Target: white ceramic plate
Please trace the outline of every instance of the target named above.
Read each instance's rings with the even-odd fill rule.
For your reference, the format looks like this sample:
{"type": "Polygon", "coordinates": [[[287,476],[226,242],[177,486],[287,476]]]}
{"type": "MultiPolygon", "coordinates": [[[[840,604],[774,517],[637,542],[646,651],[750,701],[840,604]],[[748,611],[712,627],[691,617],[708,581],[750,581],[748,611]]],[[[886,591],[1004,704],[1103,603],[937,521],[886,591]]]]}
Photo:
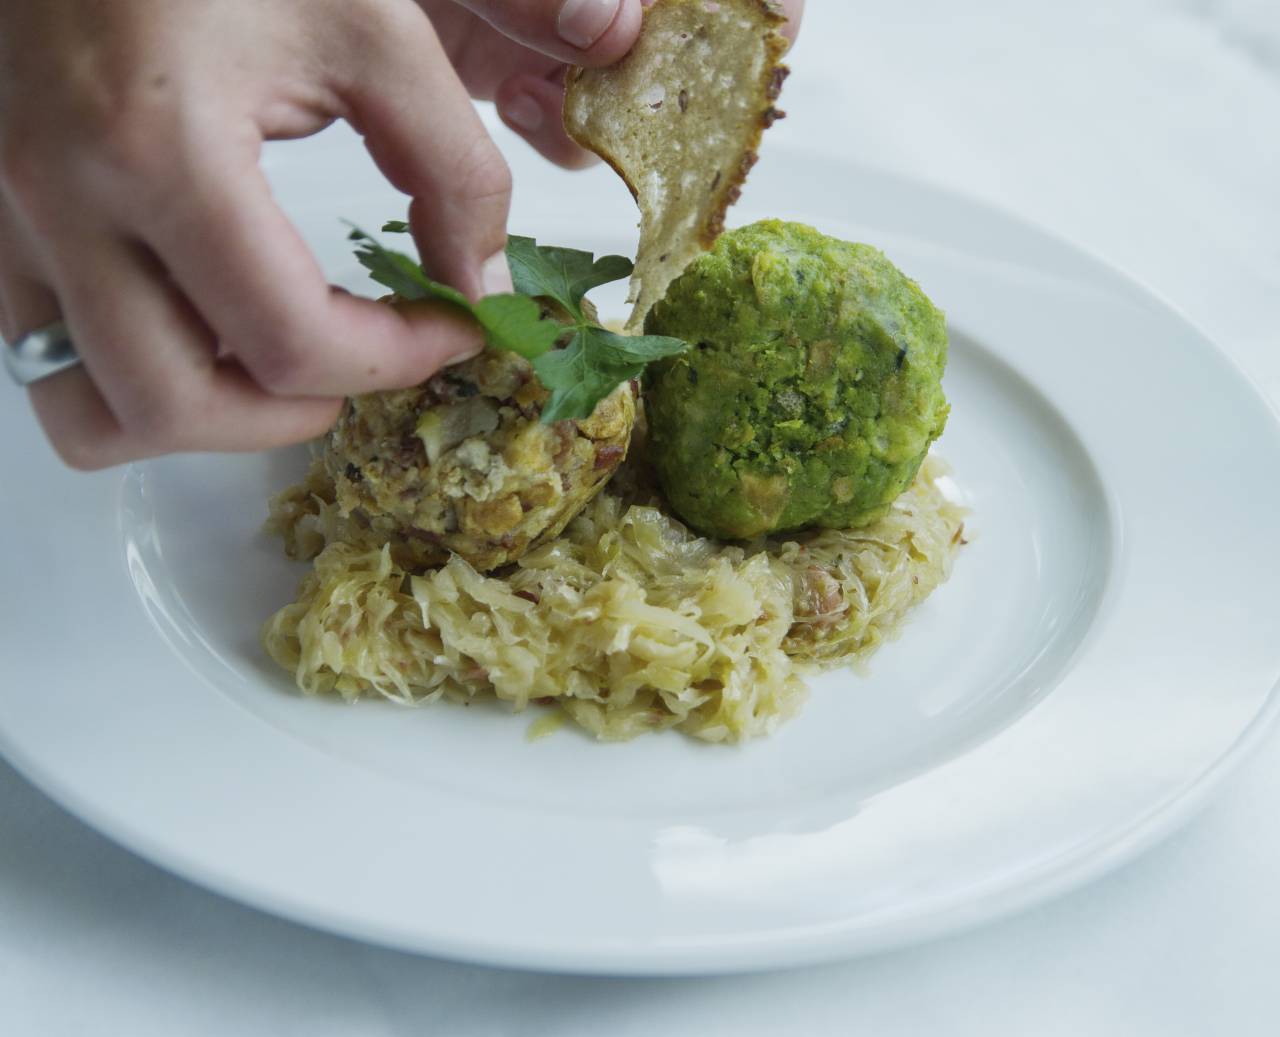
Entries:
{"type": "MultiPolygon", "coordinates": [[[[300,454],[170,459],[86,478],[59,470],[14,390],[0,413],[4,551],[0,749],[57,800],[121,843],[206,886],[296,920],[398,947],[490,963],[612,973],[684,973],[791,965],[899,945],[1008,912],[1100,874],[1171,828],[1258,735],[1273,712],[1280,657],[1274,634],[1280,555],[1271,549],[1280,501],[1280,435],[1273,415],[1239,372],[1190,325],[1134,284],[1074,249],[987,208],[860,169],[778,153],[761,164],[737,220],[772,214],[807,220],[834,234],[878,243],[950,313],[954,346],[946,383],[955,414],[940,447],[973,509],[973,539],[948,583],[862,675],[840,672],[816,681],[806,711],[772,739],[736,748],[705,746],[672,734],[603,746],[570,731],[530,744],[527,719],[495,708],[352,706],[298,697],[257,648],[257,628],[303,575],[259,531],[267,495],[301,471],[300,454]]],[[[280,194],[339,279],[359,284],[337,217],[374,225],[401,209],[346,136],[329,136],[269,155],[280,194]]],[[[553,242],[628,252],[634,223],[626,194],[603,170],[577,178],[529,165],[512,226],[553,242]]]]}

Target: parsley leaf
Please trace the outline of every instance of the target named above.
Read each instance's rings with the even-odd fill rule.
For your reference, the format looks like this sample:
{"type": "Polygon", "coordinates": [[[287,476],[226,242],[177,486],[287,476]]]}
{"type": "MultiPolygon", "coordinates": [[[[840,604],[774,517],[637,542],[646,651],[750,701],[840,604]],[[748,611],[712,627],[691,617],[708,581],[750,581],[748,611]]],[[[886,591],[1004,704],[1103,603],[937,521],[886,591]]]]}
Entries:
{"type": "Polygon", "coordinates": [[[588,325],[579,328],[566,348],[545,353],[533,361],[533,366],[543,384],[552,394],[542,411],[542,421],[549,424],[566,419],[581,419],[590,417],[599,401],[612,392],[622,383],[640,377],[649,362],[684,352],[688,347],[682,340],[663,336],[632,336],[620,335],[602,328],[588,325]]]}
{"type": "Polygon", "coordinates": [[[355,252],[357,260],[367,269],[372,279],[406,300],[441,300],[469,308],[469,302],[461,293],[447,285],[440,284],[428,278],[418,263],[406,255],[386,249],[360,229],[353,228],[348,238],[359,243],[355,252]]]}
{"type": "Polygon", "coordinates": [[[572,249],[538,245],[535,239],[513,235],[508,238],[507,256],[516,290],[526,295],[546,297],[555,300],[580,323],[586,322],[581,307],[582,299],[592,288],[624,278],[631,274],[633,267],[631,261],[621,256],[605,256],[598,260],[590,253],[572,249]]]}
{"type": "Polygon", "coordinates": [[[489,296],[473,304],[458,290],[429,278],[418,263],[406,255],[387,249],[362,230],[353,227],[349,237],[357,242],[356,257],[373,279],[403,299],[447,302],[468,312],[484,329],[488,343],[492,348],[515,352],[530,360],[548,351],[565,332],[564,326],[542,317],[542,309],[534,299],[526,295],[509,294],[489,296]]]}
{"type": "MultiPolygon", "coordinates": [[[[609,331],[588,319],[581,304],[590,289],[629,276],[633,264],[623,256],[606,256],[597,260],[590,252],[540,245],[532,238],[510,235],[506,252],[516,293],[487,296],[474,304],[453,287],[432,280],[411,257],[388,249],[358,227],[353,226],[349,238],[357,243],[356,256],[373,279],[405,300],[438,300],[464,309],[483,327],[490,348],[515,352],[528,359],[550,396],[540,416],[543,424],[590,417],[598,403],[623,383],[640,377],[649,362],[686,351],[688,345],[679,339],[660,336],[626,336],[609,331]],[[539,298],[555,301],[567,312],[572,322],[566,325],[544,317],[539,298]],[[551,348],[565,335],[571,336],[567,345],[559,350],[551,348]]],[[[409,233],[405,221],[389,221],[381,229],[386,233],[409,233]]]]}
{"type": "Polygon", "coordinates": [[[485,330],[488,342],[493,348],[517,353],[527,359],[533,359],[547,353],[567,331],[563,325],[543,317],[542,308],[536,300],[525,295],[501,294],[486,296],[470,307],[472,313],[485,330]]]}

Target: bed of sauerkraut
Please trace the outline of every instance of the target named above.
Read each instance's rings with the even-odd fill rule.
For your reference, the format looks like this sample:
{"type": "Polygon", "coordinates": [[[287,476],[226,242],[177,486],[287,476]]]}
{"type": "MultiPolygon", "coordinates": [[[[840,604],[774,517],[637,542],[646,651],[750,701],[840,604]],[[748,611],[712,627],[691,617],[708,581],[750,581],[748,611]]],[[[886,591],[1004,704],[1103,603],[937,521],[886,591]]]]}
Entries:
{"type": "Polygon", "coordinates": [[[730,742],[769,734],[801,707],[806,696],[804,674],[861,660],[898,632],[909,611],[947,579],[964,534],[964,510],[948,495],[946,467],[931,457],[885,518],[859,530],[810,532],[734,546],[695,535],[667,513],[644,479],[642,462],[633,459],[560,536],[498,573],[482,575],[456,556],[439,569],[417,572],[398,566],[391,546],[368,542],[361,530],[338,514],[327,478],[317,465],[303,482],[272,499],[269,528],[283,537],[290,556],[314,560],[296,601],[277,612],[262,630],[265,648],[307,694],[335,693],[349,700],[376,694],[406,705],[493,695],[521,711],[531,704],[553,706],[600,739],[619,740],[670,727],[707,741],[730,742]]]}

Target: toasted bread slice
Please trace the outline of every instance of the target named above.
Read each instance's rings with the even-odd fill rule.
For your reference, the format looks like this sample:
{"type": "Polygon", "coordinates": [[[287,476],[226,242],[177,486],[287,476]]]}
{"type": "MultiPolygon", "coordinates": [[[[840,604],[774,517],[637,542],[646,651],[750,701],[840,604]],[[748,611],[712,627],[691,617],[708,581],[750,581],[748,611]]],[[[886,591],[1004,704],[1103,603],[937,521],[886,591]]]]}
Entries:
{"type": "Polygon", "coordinates": [[[763,131],[782,115],[774,106],[788,70],[779,62],[788,44],[778,31],[786,18],[771,0],[660,0],[646,12],[639,39],[630,54],[612,68],[571,70],[564,112],[567,131],[578,143],[602,156],[626,182],[641,209],[641,232],[629,301],[635,305],[627,328],[640,328],[649,310],[693,258],[713,245],[756,157],[763,131]]]}

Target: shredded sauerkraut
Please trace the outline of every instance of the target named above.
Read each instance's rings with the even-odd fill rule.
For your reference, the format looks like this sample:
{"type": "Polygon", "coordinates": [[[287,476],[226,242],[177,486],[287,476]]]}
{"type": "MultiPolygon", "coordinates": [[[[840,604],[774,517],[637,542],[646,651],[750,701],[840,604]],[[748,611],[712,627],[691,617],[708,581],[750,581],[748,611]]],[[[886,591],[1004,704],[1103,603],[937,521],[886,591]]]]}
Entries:
{"type": "Polygon", "coordinates": [[[642,462],[633,462],[556,538],[499,573],[482,576],[456,555],[439,569],[410,573],[396,564],[389,549],[337,514],[331,485],[318,465],[304,482],[272,500],[270,528],[284,537],[290,556],[315,559],[296,601],[277,612],[263,628],[263,645],[306,694],[335,692],[350,700],[375,692],[405,705],[494,694],[520,711],[532,703],[554,705],[599,738],[616,740],[671,726],[708,741],[732,741],[768,734],[798,710],[806,694],[802,673],[862,659],[897,632],[905,615],[946,579],[963,535],[963,510],[938,485],[946,469],[931,458],[883,520],[862,529],[805,533],[733,546],[695,535],[665,512],[643,478],[642,462]]]}

